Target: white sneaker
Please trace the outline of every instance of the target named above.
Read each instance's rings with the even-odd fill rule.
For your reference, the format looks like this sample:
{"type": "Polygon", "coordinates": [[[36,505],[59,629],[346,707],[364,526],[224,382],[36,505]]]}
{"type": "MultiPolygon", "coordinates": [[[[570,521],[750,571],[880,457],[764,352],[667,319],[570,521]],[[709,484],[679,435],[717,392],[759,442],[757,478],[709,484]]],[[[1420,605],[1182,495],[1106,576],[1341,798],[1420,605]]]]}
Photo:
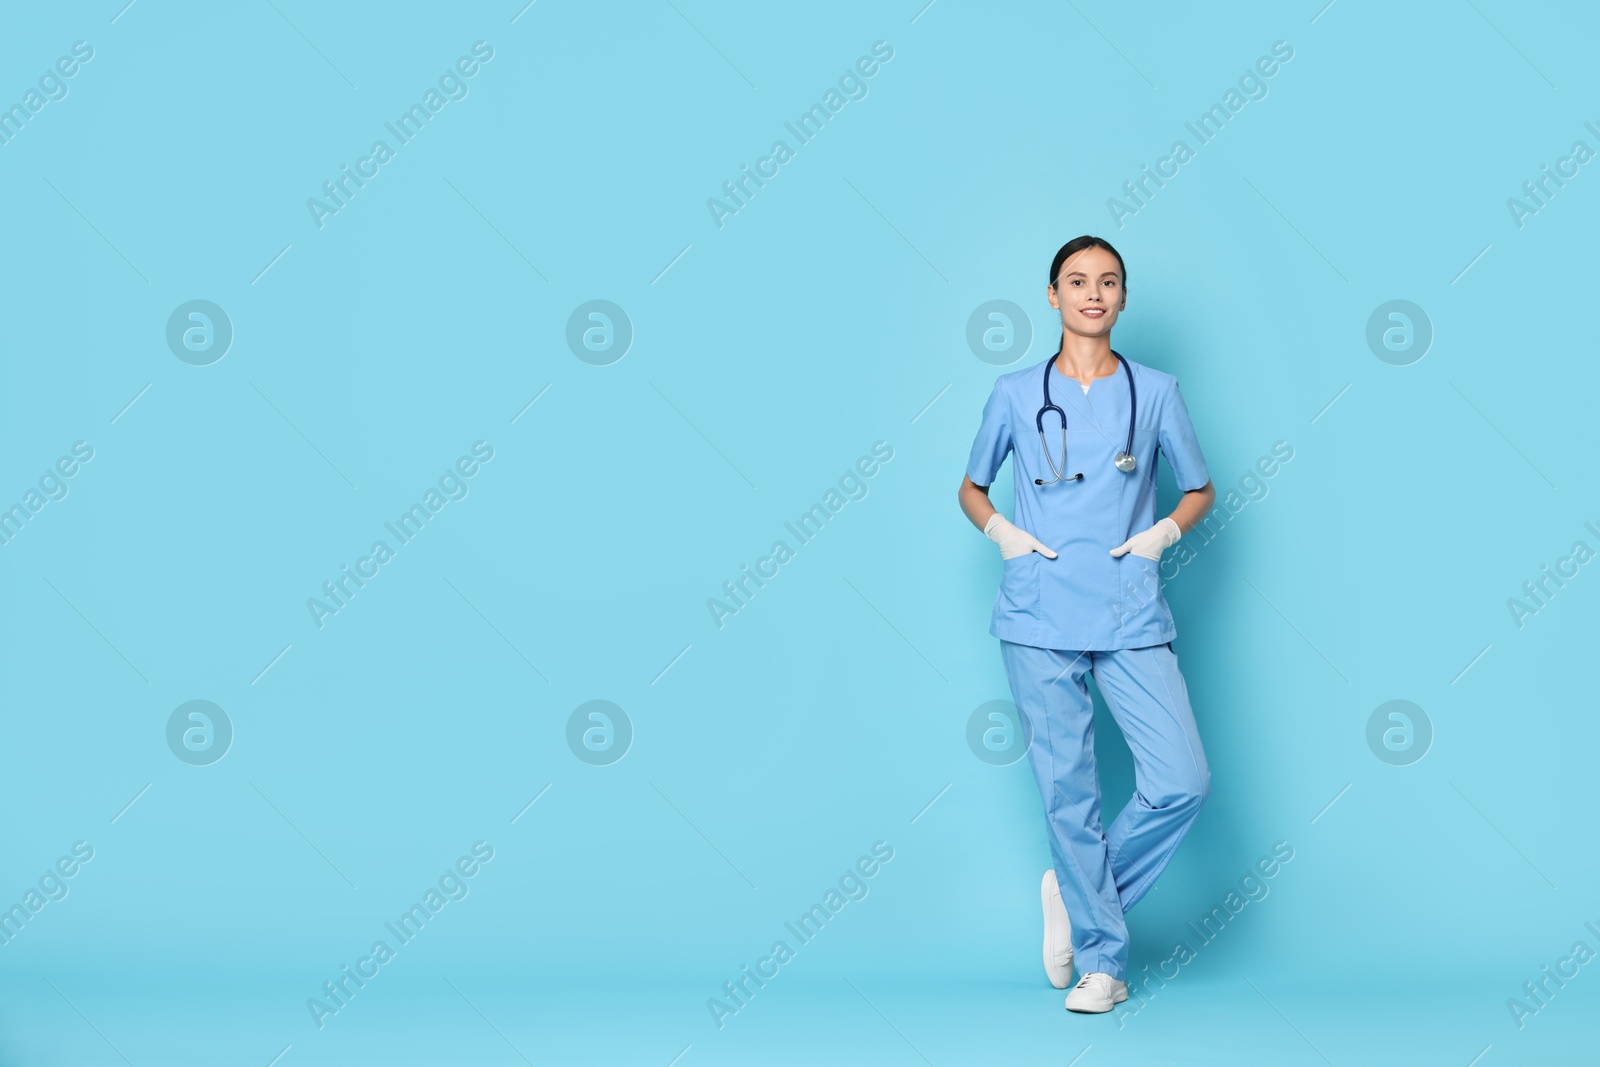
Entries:
{"type": "Polygon", "coordinates": [[[1126,984],[1104,972],[1090,972],[1083,975],[1065,999],[1066,1010],[1087,1013],[1104,1013],[1112,1010],[1114,1004],[1127,1000],[1126,984]]]}
{"type": "Polygon", "coordinates": [[[1061,897],[1055,869],[1051,868],[1044,874],[1041,889],[1041,896],[1044,918],[1043,963],[1050,982],[1056,989],[1065,989],[1070,982],[1073,969],[1073,953],[1070,920],[1061,897]]]}

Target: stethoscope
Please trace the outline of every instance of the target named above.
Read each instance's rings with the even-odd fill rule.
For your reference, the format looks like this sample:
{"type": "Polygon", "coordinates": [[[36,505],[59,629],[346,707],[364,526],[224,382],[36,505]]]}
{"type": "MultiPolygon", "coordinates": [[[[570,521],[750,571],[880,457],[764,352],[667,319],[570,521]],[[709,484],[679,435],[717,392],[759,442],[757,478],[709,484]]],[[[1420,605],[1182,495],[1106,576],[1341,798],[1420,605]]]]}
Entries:
{"type": "MultiPolygon", "coordinates": [[[[1069,477],[1057,469],[1045,440],[1043,428],[1043,416],[1048,411],[1055,411],[1061,421],[1061,430],[1063,457],[1061,466],[1063,470],[1067,465],[1066,413],[1051,401],[1049,384],[1055,361],[1053,357],[1045,363],[1044,376],[1044,406],[1040,408],[1036,416],[1036,424],[1045,456],[1056,477],[1049,482],[1035,478],[1035,485],[1053,484],[1059,481],[1081,480],[1084,476],[1081,472],[1069,477]]],[[[1125,448],[1114,455],[1113,461],[1116,468],[1125,473],[1132,473],[1136,467],[1136,460],[1131,452],[1136,418],[1136,392],[1132,374],[1126,360],[1113,350],[1127,377],[1130,403],[1130,412],[1127,444],[1125,448]]]]}

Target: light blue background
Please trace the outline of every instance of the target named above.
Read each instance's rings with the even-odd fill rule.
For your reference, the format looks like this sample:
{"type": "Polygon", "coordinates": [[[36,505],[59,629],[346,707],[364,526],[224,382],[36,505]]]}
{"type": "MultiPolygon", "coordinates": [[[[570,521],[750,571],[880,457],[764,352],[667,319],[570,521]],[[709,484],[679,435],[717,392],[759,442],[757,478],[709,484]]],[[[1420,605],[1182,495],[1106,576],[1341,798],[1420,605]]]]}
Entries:
{"type": "MultiPolygon", "coordinates": [[[[0,43],[0,104],[10,104],[80,39],[95,55],[0,151],[4,376],[0,503],[9,506],[79,439],[95,456],[0,552],[5,605],[0,905],[14,901],[80,839],[95,856],[0,952],[0,1064],[644,1063],[1578,1063],[1589,1054],[1600,979],[1591,963],[1519,1030],[1505,1003],[1600,924],[1600,868],[1593,845],[1595,565],[1518,629],[1505,602],[1600,522],[1593,435],[1593,164],[1519,229],[1505,203],[1598,122],[1592,11],[1580,4],[1086,6],[617,4],[216,5],[113,2],[9,9],[0,43]],[[1028,765],[987,766],[964,740],[972,710],[1009,692],[987,623],[1001,562],[954,498],[994,367],[966,346],[967,317],[994,298],[1026,308],[1037,362],[1060,330],[1043,292],[1054,249],[1084,231],[1112,240],[1130,269],[1118,351],[1178,376],[1220,493],[1283,439],[1295,456],[1168,587],[1181,658],[1214,777],[1210,802],[1154,894],[1131,914],[1134,970],[1159,962],[1278,840],[1295,859],[1137,1015],[1070,1016],[1039,973],[1037,881],[1049,858],[1028,765]],[[469,888],[319,1031],[305,1005],[477,840],[496,850],[469,888]],[[495,58],[320,231],[304,204],[480,39],[495,58]],[[721,1031],[705,1004],[880,839],[895,858],[721,1031]],[[323,629],[305,604],[480,439],[495,458],[323,629]],[[881,439],[894,459],[720,631],[705,605],[881,439]],[[894,59],[722,229],[705,206],[880,39],[894,59]],[[1295,55],[1170,183],[1119,228],[1105,206],[1280,39],[1295,55]],[[191,767],[166,747],[167,717],[192,698],[225,708],[236,736],[221,762],[191,767]],[[166,347],[167,317],[192,298],[223,306],[236,334],[220,362],[192,367],[166,347]],[[1367,748],[1367,718],[1391,698],[1417,702],[1436,733],[1421,762],[1391,767],[1367,748]],[[567,747],[567,717],[594,698],[621,705],[636,734],[619,763],[588,766],[567,747]],[[636,337],[620,362],[591,366],[566,346],[568,316],[594,298],[625,308],[636,337]],[[1367,347],[1367,318],[1389,299],[1415,301],[1435,329],[1425,358],[1394,367],[1367,347]]],[[[1108,820],[1133,789],[1129,758],[1102,707],[1099,743],[1108,820]]],[[[1009,465],[993,496],[1009,514],[1009,465]]]]}

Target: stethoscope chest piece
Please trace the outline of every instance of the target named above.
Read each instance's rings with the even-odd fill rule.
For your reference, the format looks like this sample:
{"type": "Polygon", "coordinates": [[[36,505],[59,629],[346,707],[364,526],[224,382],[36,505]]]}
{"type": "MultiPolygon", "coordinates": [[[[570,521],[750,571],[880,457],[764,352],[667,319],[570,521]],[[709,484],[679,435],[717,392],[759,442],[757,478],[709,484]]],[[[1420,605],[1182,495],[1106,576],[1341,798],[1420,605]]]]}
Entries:
{"type": "Polygon", "coordinates": [[[1118,451],[1114,457],[1114,464],[1118,470],[1127,473],[1133,472],[1136,468],[1136,461],[1135,457],[1125,451],[1118,451]]]}

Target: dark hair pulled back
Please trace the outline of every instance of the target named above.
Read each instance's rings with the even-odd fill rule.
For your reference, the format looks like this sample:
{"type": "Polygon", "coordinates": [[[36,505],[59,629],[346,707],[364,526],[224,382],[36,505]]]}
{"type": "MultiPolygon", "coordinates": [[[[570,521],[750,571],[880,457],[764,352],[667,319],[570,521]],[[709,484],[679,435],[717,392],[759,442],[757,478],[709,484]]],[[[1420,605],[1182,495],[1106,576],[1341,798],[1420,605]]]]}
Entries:
{"type": "Polygon", "coordinates": [[[1103,248],[1116,257],[1122,276],[1122,289],[1127,290],[1127,272],[1121,256],[1111,244],[1102,238],[1090,235],[1082,235],[1066,243],[1055,255],[1050,268],[1049,284],[1052,288],[1056,287],[1059,272],[1064,262],[1071,256],[1087,248],[1094,247],[1103,248]]]}

